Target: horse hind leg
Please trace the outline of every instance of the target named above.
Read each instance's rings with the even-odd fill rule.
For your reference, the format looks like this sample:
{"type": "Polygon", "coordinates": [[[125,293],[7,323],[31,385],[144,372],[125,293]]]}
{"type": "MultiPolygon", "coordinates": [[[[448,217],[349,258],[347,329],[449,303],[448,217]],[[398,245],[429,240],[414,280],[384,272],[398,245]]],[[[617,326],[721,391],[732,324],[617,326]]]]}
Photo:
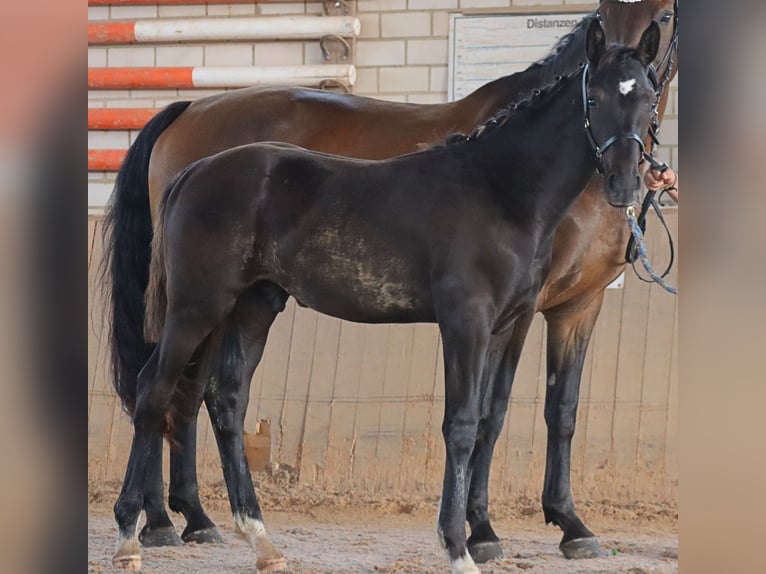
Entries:
{"type": "Polygon", "coordinates": [[[210,544],[223,543],[223,539],[214,523],[206,513],[200,501],[196,468],[197,420],[202,397],[196,404],[193,419],[180,421],[175,428],[174,437],[179,446],[170,450],[170,487],[169,504],[171,511],[183,513],[187,523],[181,537],[184,542],[192,542],[200,544],[210,544]]]}
{"type": "Polygon", "coordinates": [[[161,459],[162,433],[166,428],[167,422],[166,416],[172,406],[177,385],[195,351],[232,308],[235,301],[212,297],[199,297],[196,301],[206,301],[205,306],[185,305],[168,309],[159,344],[138,377],[137,398],[134,420],[134,435],[126,476],[120,496],[115,506],[115,517],[119,526],[118,547],[112,562],[117,567],[132,570],[141,569],[141,559],[137,529],[137,523],[143,503],[152,460],[161,459]]]}
{"type": "Polygon", "coordinates": [[[265,529],[262,513],[255,492],[245,452],[243,435],[245,414],[247,409],[252,376],[262,356],[269,330],[277,314],[283,309],[288,295],[275,285],[266,283],[254,286],[239,298],[237,305],[227,321],[227,327],[221,347],[214,384],[208,386],[205,393],[205,399],[218,445],[231,505],[235,528],[240,536],[250,544],[257,556],[256,566],[259,572],[279,572],[287,568],[285,559],[272,543],[265,529]]]}
{"type": "Polygon", "coordinates": [[[162,472],[162,443],[157,450],[158,456],[153,457],[149,463],[143,506],[146,518],[146,523],[139,534],[139,540],[142,546],[147,547],[176,546],[182,545],[182,541],[176,532],[173,524],[167,512],[164,501],[164,486],[162,472]]]}

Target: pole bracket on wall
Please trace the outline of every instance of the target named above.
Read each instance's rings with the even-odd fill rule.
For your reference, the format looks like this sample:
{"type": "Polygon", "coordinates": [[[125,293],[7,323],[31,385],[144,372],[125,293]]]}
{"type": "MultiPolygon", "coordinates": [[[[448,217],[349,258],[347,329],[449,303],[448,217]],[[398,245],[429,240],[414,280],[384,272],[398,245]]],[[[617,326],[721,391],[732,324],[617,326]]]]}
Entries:
{"type": "Polygon", "coordinates": [[[351,91],[350,86],[338,80],[327,79],[321,81],[319,85],[319,89],[325,91],[341,93],[350,93],[351,91]]]}
{"type": "Polygon", "coordinates": [[[345,39],[335,34],[329,34],[321,37],[319,42],[322,55],[324,60],[331,63],[340,63],[349,61],[351,53],[351,48],[349,42],[345,39]]]}
{"type": "Polygon", "coordinates": [[[329,16],[343,16],[351,14],[351,8],[345,0],[323,0],[324,13],[329,16]]]}

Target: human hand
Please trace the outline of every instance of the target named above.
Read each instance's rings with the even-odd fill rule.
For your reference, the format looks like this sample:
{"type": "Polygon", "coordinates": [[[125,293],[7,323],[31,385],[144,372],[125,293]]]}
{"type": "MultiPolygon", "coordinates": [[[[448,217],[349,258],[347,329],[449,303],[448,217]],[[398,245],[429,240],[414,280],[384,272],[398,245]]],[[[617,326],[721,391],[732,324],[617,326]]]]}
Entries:
{"type": "Polygon", "coordinates": [[[644,181],[647,188],[655,191],[665,189],[668,194],[674,201],[678,202],[678,175],[669,167],[662,172],[652,168],[648,169],[645,175],[644,181]]]}

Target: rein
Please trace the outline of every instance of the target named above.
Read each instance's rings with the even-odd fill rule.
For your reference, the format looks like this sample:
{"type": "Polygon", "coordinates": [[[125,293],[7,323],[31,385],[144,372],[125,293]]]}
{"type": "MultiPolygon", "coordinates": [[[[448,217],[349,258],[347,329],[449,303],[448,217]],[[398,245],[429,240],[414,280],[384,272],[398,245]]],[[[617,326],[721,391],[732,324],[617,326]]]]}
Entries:
{"type": "MultiPolygon", "coordinates": [[[[655,282],[673,294],[677,294],[677,290],[669,286],[664,280],[671,270],[675,260],[675,250],[672,236],[661,212],[661,208],[656,197],[658,193],[660,197],[667,191],[675,187],[671,186],[658,190],[648,190],[642,203],[641,208],[637,217],[633,208],[629,208],[628,217],[628,224],[631,229],[632,234],[627,247],[625,258],[627,263],[631,264],[635,274],[643,282],[655,282]],[[646,230],[646,217],[650,208],[654,210],[665,230],[670,248],[670,262],[662,274],[658,275],[649,265],[643,235],[646,230]],[[651,279],[646,279],[639,274],[636,268],[636,261],[640,258],[651,279]],[[632,220],[630,210],[633,212],[632,220]]],[[[649,164],[651,169],[662,172],[668,169],[668,165],[655,159],[653,154],[656,147],[660,144],[659,135],[660,126],[659,115],[659,102],[673,73],[675,65],[673,54],[677,53],[679,40],[678,30],[679,14],[679,0],[675,0],[674,7],[674,28],[672,37],[665,54],[659,63],[658,69],[666,66],[660,82],[658,76],[657,68],[652,63],[649,67],[649,78],[655,86],[656,99],[652,109],[652,118],[649,130],[650,144],[648,153],[642,148],[642,156],[649,164]]]]}
{"type": "Polygon", "coordinates": [[[635,240],[637,254],[643,264],[644,268],[651,277],[652,281],[643,280],[649,282],[654,282],[670,293],[676,295],[678,294],[678,289],[672,286],[664,280],[664,276],[660,276],[652,267],[648,258],[646,245],[641,227],[638,222],[634,206],[629,206],[626,211],[628,225],[631,230],[632,236],[635,240]]]}

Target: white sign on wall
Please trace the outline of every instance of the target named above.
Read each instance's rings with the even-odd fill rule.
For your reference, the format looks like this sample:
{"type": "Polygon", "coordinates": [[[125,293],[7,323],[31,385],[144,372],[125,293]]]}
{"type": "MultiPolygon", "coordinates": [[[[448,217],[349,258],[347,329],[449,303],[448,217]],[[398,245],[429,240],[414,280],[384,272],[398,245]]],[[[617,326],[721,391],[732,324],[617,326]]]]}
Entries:
{"type": "Polygon", "coordinates": [[[554,12],[526,13],[520,14],[451,14],[449,34],[449,73],[448,88],[450,101],[462,98],[489,82],[506,75],[521,71],[547,55],[562,36],[567,34],[589,12],[554,12]]]}

